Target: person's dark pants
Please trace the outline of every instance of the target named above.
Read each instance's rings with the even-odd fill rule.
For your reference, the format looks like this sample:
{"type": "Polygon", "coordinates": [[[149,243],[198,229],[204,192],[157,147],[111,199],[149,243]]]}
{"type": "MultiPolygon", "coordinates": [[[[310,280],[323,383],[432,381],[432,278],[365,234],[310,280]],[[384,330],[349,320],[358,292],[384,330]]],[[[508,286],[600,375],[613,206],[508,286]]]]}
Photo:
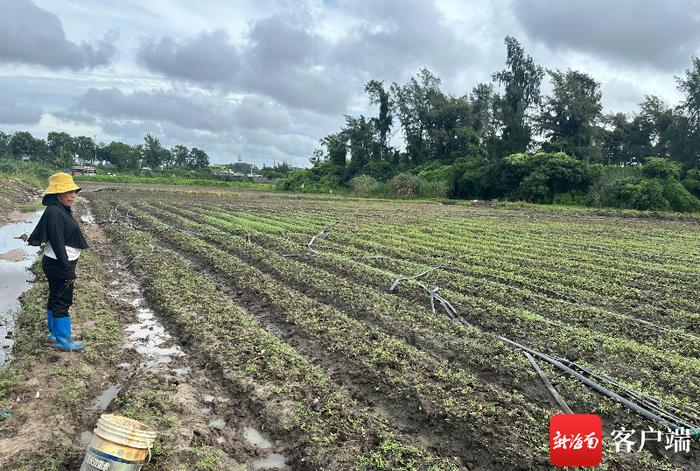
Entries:
{"type": "MultiPolygon", "coordinates": [[[[65,275],[65,271],[57,260],[44,255],[42,262],[42,268],[48,280],[49,288],[49,293],[47,305],[47,310],[53,311],[53,318],[69,316],[69,309],[73,302],[74,279],[66,279],[65,275]]],[[[77,264],[77,260],[69,262],[74,268],[77,264]]]]}

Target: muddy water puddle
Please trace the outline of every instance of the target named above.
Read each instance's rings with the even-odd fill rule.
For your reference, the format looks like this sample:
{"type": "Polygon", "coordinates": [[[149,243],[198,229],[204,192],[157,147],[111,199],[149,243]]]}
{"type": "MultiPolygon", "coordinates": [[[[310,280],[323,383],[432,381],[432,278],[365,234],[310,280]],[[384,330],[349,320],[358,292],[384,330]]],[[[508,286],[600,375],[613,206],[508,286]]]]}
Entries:
{"type": "MultiPolygon", "coordinates": [[[[135,308],[136,322],[125,326],[126,342],[124,347],[135,350],[139,355],[140,364],[122,363],[116,366],[129,374],[139,374],[139,370],[166,370],[187,381],[190,376],[196,384],[202,373],[189,363],[187,356],[177,343],[177,339],[170,335],[167,329],[159,320],[144,298],[143,293],[133,274],[128,269],[119,267],[108,270],[113,281],[109,282],[110,296],[135,308]]],[[[234,435],[260,451],[246,463],[249,470],[288,469],[287,459],[271,441],[252,426],[243,427],[230,420],[231,399],[217,394],[215,389],[208,391],[200,389],[199,403],[194,410],[200,414],[203,421],[217,437],[215,441],[221,445],[230,446],[231,436],[234,435]]],[[[93,410],[106,410],[113,399],[119,394],[121,387],[117,384],[109,387],[98,397],[93,405],[93,410]]],[[[92,437],[90,432],[84,432],[80,440],[88,444],[92,437]]]]}
{"type": "MultiPolygon", "coordinates": [[[[127,335],[126,348],[133,348],[142,358],[139,367],[145,369],[153,368],[170,363],[176,358],[186,356],[181,348],[175,343],[173,338],[159,321],[142,296],[140,287],[133,279],[131,274],[123,270],[118,270],[115,276],[123,282],[113,281],[109,284],[112,290],[108,295],[122,300],[137,308],[136,315],[137,322],[128,325],[124,328],[127,335]]],[[[177,374],[185,375],[192,370],[189,366],[173,369],[177,374]]],[[[123,363],[120,367],[127,369],[132,365],[123,363]]]]}
{"type": "Polygon", "coordinates": [[[117,384],[113,385],[110,385],[101,395],[97,397],[91,408],[92,411],[105,411],[109,406],[112,401],[118,394],[122,388],[121,384],[117,384]]]}
{"type": "Polygon", "coordinates": [[[39,250],[38,247],[29,246],[25,241],[19,238],[24,234],[30,234],[36,225],[43,211],[23,214],[23,220],[0,227],[0,366],[8,362],[14,342],[13,335],[16,312],[20,306],[19,298],[29,287],[34,278],[33,274],[28,271],[34,261],[39,250]]]}
{"type": "Polygon", "coordinates": [[[268,449],[272,447],[272,443],[264,437],[262,435],[257,429],[250,427],[243,427],[243,435],[246,440],[252,445],[258,448],[263,449],[268,449]]]}
{"type": "Polygon", "coordinates": [[[264,458],[254,461],[251,465],[253,470],[278,469],[288,469],[286,465],[286,458],[282,455],[277,453],[273,453],[268,456],[264,458]]]}

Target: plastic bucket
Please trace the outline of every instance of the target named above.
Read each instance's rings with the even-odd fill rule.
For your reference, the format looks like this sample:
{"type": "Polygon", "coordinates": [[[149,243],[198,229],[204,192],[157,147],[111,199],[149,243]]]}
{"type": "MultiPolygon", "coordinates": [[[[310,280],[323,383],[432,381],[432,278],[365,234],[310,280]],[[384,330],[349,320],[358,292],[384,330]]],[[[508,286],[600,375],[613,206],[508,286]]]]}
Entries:
{"type": "Polygon", "coordinates": [[[94,431],[94,435],[82,464],[80,471],[138,471],[150,457],[150,449],[157,436],[157,432],[151,428],[135,420],[111,414],[104,414],[100,418],[94,431]]]}

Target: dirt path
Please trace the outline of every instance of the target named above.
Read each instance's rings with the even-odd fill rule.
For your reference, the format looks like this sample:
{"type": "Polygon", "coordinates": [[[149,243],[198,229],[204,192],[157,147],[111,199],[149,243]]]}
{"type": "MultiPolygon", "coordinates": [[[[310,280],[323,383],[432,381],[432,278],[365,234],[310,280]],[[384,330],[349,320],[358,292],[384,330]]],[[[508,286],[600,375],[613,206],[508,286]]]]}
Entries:
{"type": "MultiPolygon", "coordinates": [[[[84,253],[79,264],[75,303],[72,311],[75,337],[84,339],[89,347],[82,353],[58,352],[45,344],[45,282],[40,274],[36,284],[24,295],[17,321],[15,352],[16,360],[0,373],[0,469],[27,470],[54,469],[77,470],[100,414],[107,412],[133,417],[158,429],[162,433],[153,449],[153,459],[143,470],[219,470],[274,469],[284,464],[284,446],[267,439],[254,414],[247,410],[241,398],[231,394],[222,383],[219,375],[202,364],[161,324],[147,303],[136,280],[129,271],[128,262],[115,252],[103,231],[94,223],[83,223],[83,230],[92,248],[84,253]]],[[[76,214],[86,216],[89,210],[83,199],[76,207],[76,214]]]]}

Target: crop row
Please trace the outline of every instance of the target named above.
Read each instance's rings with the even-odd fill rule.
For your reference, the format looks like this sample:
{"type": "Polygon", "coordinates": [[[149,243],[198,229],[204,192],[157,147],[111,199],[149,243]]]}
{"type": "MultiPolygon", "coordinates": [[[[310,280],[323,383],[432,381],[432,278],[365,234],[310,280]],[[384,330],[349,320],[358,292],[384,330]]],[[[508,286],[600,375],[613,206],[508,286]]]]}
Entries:
{"type": "MultiPolygon", "coordinates": [[[[537,312],[551,319],[557,319],[566,323],[592,329],[614,337],[618,336],[650,345],[657,349],[695,357],[700,353],[700,344],[696,338],[684,336],[682,332],[655,329],[651,326],[638,322],[632,317],[588,306],[584,306],[557,299],[549,299],[539,294],[488,281],[462,273],[438,270],[431,273],[437,285],[464,294],[481,296],[497,302],[503,307],[526,305],[528,310],[537,312]]],[[[380,282],[387,287],[401,274],[419,273],[430,267],[413,262],[389,258],[382,258],[372,262],[380,271],[380,282]]],[[[360,283],[366,282],[370,269],[365,264],[337,256],[333,261],[332,270],[341,269],[360,283]]],[[[348,248],[347,244],[339,245],[331,244],[325,239],[320,242],[336,253],[348,248]]],[[[278,252],[294,252],[299,246],[290,246],[285,244],[277,249],[278,252]]],[[[199,217],[196,213],[185,210],[184,214],[190,219],[199,217]]],[[[360,253],[354,252],[351,256],[362,257],[360,253]]],[[[216,221],[209,219],[205,221],[216,225],[216,221]]],[[[236,215],[236,221],[241,224],[241,218],[236,215]]],[[[327,260],[326,257],[314,260],[327,260]]],[[[266,244],[275,243],[267,240],[266,244]]]]}
{"type": "MultiPolygon", "coordinates": [[[[156,242],[150,235],[115,224],[105,225],[108,234],[131,261],[131,265],[145,285],[145,296],[180,331],[182,336],[206,361],[222,370],[224,377],[262,409],[269,429],[295,443],[296,461],[319,469],[328,466],[341,469],[354,466],[359,469],[385,469],[389,467],[412,469],[456,469],[457,465],[411,444],[412,440],[391,428],[386,421],[368,410],[361,408],[321,370],[288,344],[266,331],[251,317],[225,297],[214,284],[208,281],[175,252],[155,250],[156,242]]],[[[111,208],[98,200],[94,205],[98,217],[106,220],[111,208]]]]}
{"type": "MultiPolygon", "coordinates": [[[[205,243],[197,252],[192,245],[183,249],[214,273],[225,276],[234,288],[253,293],[269,304],[277,317],[282,319],[281,305],[273,302],[254,286],[246,285],[232,270],[242,270],[243,276],[252,274],[248,270],[252,264],[274,278],[264,280],[292,286],[300,290],[304,283],[303,276],[294,276],[298,272],[307,277],[305,293],[310,301],[319,298],[337,308],[337,312],[361,319],[363,328],[368,331],[375,332],[374,326],[393,334],[389,340],[402,339],[398,344],[414,343],[441,356],[452,353],[452,359],[470,371],[487,365],[489,349],[483,345],[492,338],[472,329],[452,326],[438,315],[431,315],[429,311],[418,309],[412,302],[421,293],[413,286],[401,292],[401,298],[381,292],[400,270],[422,267],[419,263],[400,258],[385,261],[397,265],[386,267],[366,265],[370,260],[354,260],[337,257],[333,253],[341,252],[341,243],[318,239],[315,247],[322,252],[333,252],[326,255],[309,257],[309,252],[305,245],[308,241],[308,235],[317,233],[321,227],[334,219],[335,215],[324,212],[309,216],[299,213],[277,213],[277,222],[264,221],[265,215],[236,214],[233,218],[237,222],[222,224],[222,217],[200,216],[199,223],[193,217],[177,218],[173,214],[189,216],[181,203],[173,201],[159,206],[167,211],[147,209],[149,213],[159,218],[150,222],[161,226],[149,228],[159,239],[163,239],[168,247],[182,246],[183,240],[192,237],[186,244],[205,243]],[[467,348],[473,348],[477,359],[464,361],[467,348]],[[393,314],[394,329],[390,302],[393,297],[396,307],[393,314]],[[341,260],[356,269],[353,276],[341,260]],[[446,348],[440,350],[437,345],[446,340],[446,348]],[[216,257],[225,260],[227,264],[216,264],[216,257]],[[421,315],[430,319],[422,323],[418,320],[421,315]],[[234,252],[236,256],[225,258],[226,252],[234,252]],[[222,253],[217,252],[217,246],[227,249],[222,253]],[[341,287],[333,291],[333,284],[337,284],[341,287]],[[438,333],[429,338],[430,331],[438,333]],[[355,299],[350,296],[354,291],[355,299]]],[[[532,374],[522,374],[522,360],[506,351],[501,344],[493,349],[499,354],[493,362],[497,374],[513,374],[515,384],[531,382],[532,374]]],[[[345,352],[330,352],[335,355],[339,365],[349,363],[354,371],[367,373],[369,369],[355,362],[345,352]]],[[[312,330],[307,324],[297,323],[292,338],[303,337],[312,341],[314,346],[323,346],[314,334],[303,334],[302,330],[312,330]]],[[[140,219],[139,224],[149,221],[141,209],[129,212],[140,219]]],[[[353,244],[346,253],[362,256],[362,247],[353,244]]],[[[521,416],[522,406],[518,400],[511,402],[515,415],[521,416]]],[[[401,398],[385,388],[380,390],[398,403],[401,398]]],[[[447,435],[454,435],[458,427],[443,429],[447,435]]],[[[407,405],[418,403],[414,397],[403,400],[407,405]]],[[[317,316],[315,320],[324,324],[327,317],[317,316]]],[[[517,446],[516,440],[509,442],[508,447],[517,446]]],[[[531,415],[532,409],[525,408],[525,415],[531,415]]],[[[449,278],[435,280],[448,284],[449,278]]],[[[477,423],[478,430],[483,431],[483,423],[477,423]]],[[[558,382],[560,387],[568,385],[566,381],[558,382]]],[[[633,466],[629,468],[643,469],[648,466],[633,466]]],[[[522,465],[535,467],[532,461],[522,465]]],[[[509,430],[496,430],[507,435],[509,430]]],[[[431,402],[419,402],[429,407],[431,402]]],[[[465,441],[472,442],[469,435],[465,441]]],[[[665,468],[659,463],[658,469],[665,468]]],[[[373,381],[382,382],[374,377],[373,381]]],[[[503,382],[491,379],[499,384],[503,382]]]]}
{"type": "MultiPolygon", "coordinates": [[[[636,308],[632,308],[622,300],[612,302],[610,297],[598,296],[593,303],[583,301],[591,298],[591,293],[551,281],[535,283],[531,277],[512,271],[505,271],[498,268],[498,260],[484,259],[476,264],[477,256],[464,261],[458,257],[449,256],[449,252],[442,252],[437,255],[416,250],[416,239],[396,241],[393,245],[389,236],[378,239],[370,234],[360,237],[332,230],[329,237],[318,243],[330,245],[332,240],[345,252],[356,256],[360,254],[382,255],[384,259],[377,259],[373,264],[380,265],[388,260],[410,260],[428,265],[444,264],[468,278],[462,283],[474,281],[477,285],[493,283],[499,283],[503,290],[535,295],[545,299],[572,301],[581,306],[585,304],[602,307],[610,311],[624,310],[617,317],[623,319],[630,316],[625,311],[644,319],[659,323],[670,329],[678,328],[691,330],[696,329],[700,314],[694,315],[675,306],[664,308],[654,305],[643,304],[636,308]],[[664,316],[659,316],[662,310],[664,316]]],[[[264,221],[262,216],[246,214],[230,214],[215,210],[202,213],[233,223],[245,230],[254,230],[276,235],[293,229],[293,224],[271,220],[264,221]]],[[[306,227],[298,224],[297,231],[307,236],[316,230],[317,226],[306,227]]]]}
{"type": "MultiPolygon", "coordinates": [[[[244,238],[205,224],[195,222],[196,216],[185,210],[170,212],[148,208],[147,212],[167,222],[173,228],[192,232],[215,246],[225,246],[238,257],[311,296],[326,300],[355,315],[379,323],[382,329],[396,336],[401,336],[424,349],[449,356],[451,361],[472,371],[483,371],[488,363],[488,374],[479,375],[493,382],[494,372],[498,383],[506,387],[512,387],[526,395],[530,400],[541,401],[541,397],[532,394],[532,377],[522,355],[514,356],[503,351],[505,345],[498,342],[494,343],[494,338],[479,331],[449,324],[446,317],[433,314],[421,309],[416,309],[416,305],[368,287],[363,287],[359,281],[341,278],[334,273],[343,259],[333,258],[328,271],[275,253],[277,247],[289,251],[295,248],[293,243],[269,235],[257,234],[248,241],[244,238]],[[179,216],[177,212],[183,212],[185,217],[179,216]]],[[[367,276],[368,272],[360,272],[358,276],[367,276]]],[[[314,260],[329,260],[322,257],[314,260]]]]}
{"type": "Polygon", "coordinates": [[[375,389],[394,401],[404,404],[404,408],[424,420],[435,424],[446,431],[447,436],[459,437],[481,450],[486,450],[503,465],[521,466],[508,448],[514,446],[519,449],[518,454],[526,460],[534,458],[537,448],[541,454],[547,419],[547,412],[515,394],[481,380],[465,370],[438,359],[377,328],[364,324],[338,309],[307,296],[232,255],[228,244],[226,252],[188,232],[176,231],[158,220],[135,209],[131,213],[142,229],[146,227],[165,241],[198,258],[210,269],[222,275],[236,288],[252,294],[279,315],[282,322],[295,326],[294,335],[303,337],[323,351],[336,357],[336,363],[356,371],[355,378],[371,381],[375,389]],[[507,435],[511,442],[506,448],[496,439],[507,435]],[[495,436],[482,433],[489,429],[495,431],[495,436]]]}
{"type": "MultiPolygon", "coordinates": [[[[475,324],[522,341],[534,347],[553,354],[583,361],[625,381],[632,386],[658,396],[665,396],[670,393],[676,395],[680,402],[687,401],[695,405],[697,396],[689,391],[699,391],[697,380],[700,366],[698,361],[640,344],[636,341],[613,337],[606,334],[552,320],[517,306],[507,307],[499,304],[488,297],[473,296],[444,289],[443,294],[456,306],[460,306],[465,317],[475,324]]],[[[383,270],[377,270],[372,273],[382,278],[385,288],[396,275],[383,270]]],[[[370,278],[370,269],[357,272],[355,279],[370,278]]],[[[219,220],[218,227],[228,230],[235,229],[223,220],[219,220]]],[[[332,262],[339,267],[343,264],[337,259],[332,262]]],[[[362,267],[363,263],[355,261],[355,266],[362,267]]],[[[213,223],[212,219],[207,217],[207,223],[213,223]]],[[[238,230],[242,233],[249,229],[238,230]]]]}
{"type": "MultiPolygon", "coordinates": [[[[502,254],[517,254],[521,256],[551,256],[580,263],[589,268],[607,267],[625,269],[630,272],[664,276],[693,275],[693,261],[700,262],[700,257],[694,255],[695,251],[687,249],[697,245],[697,239],[691,231],[683,231],[678,227],[662,230],[657,227],[648,227],[637,223],[625,233],[625,225],[617,225],[611,230],[608,224],[590,222],[583,223],[561,223],[549,221],[508,220],[492,217],[483,217],[473,211],[466,217],[456,217],[460,214],[447,217],[395,217],[384,215],[380,218],[384,226],[392,225],[404,228],[409,223],[441,236],[463,235],[483,243],[499,247],[502,254]],[[659,258],[658,262],[646,262],[645,258],[659,258]],[[633,252],[628,249],[632,244],[638,250],[633,252]],[[651,255],[658,251],[659,256],[651,255]]],[[[230,211],[241,211],[238,206],[216,204],[218,208],[230,211]]],[[[329,215],[315,212],[314,216],[319,218],[329,215]]],[[[345,218],[349,215],[335,215],[345,218]]],[[[212,207],[210,203],[202,207],[212,207]]],[[[265,215],[270,216],[271,212],[267,211],[265,215]]]]}

